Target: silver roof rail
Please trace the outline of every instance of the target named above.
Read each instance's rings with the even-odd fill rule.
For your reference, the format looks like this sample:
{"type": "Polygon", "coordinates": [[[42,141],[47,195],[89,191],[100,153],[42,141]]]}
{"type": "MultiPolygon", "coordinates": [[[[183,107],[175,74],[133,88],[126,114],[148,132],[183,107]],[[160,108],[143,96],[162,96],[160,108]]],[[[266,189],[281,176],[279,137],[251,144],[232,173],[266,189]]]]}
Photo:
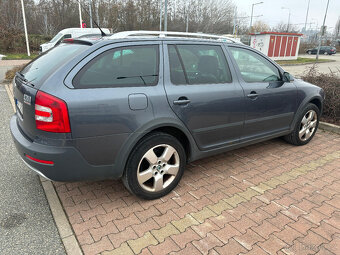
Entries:
{"type": "Polygon", "coordinates": [[[109,39],[116,39],[125,38],[131,36],[153,35],[161,37],[164,37],[168,35],[172,36],[189,37],[199,38],[212,39],[217,39],[221,41],[227,41],[235,43],[242,43],[230,37],[201,33],[191,33],[183,32],[163,31],[154,31],[138,30],[136,31],[125,31],[116,33],[110,36],[109,39]]]}

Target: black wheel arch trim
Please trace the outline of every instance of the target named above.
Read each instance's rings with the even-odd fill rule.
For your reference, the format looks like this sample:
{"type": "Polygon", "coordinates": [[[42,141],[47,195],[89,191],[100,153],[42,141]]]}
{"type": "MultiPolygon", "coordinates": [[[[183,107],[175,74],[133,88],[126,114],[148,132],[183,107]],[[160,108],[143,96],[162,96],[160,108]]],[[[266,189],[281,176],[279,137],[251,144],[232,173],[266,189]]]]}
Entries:
{"type": "Polygon", "coordinates": [[[320,109],[318,105],[315,105],[319,108],[320,112],[320,116],[322,114],[323,106],[323,100],[321,96],[319,95],[316,96],[308,97],[303,100],[300,104],[298,108],[293,121],[290,128],[292,132],[296,124],[299,119],[300,114],[303,110],[309,103],[313,103],[314,100],[318,100],[320,103],[320,109]]]}
{"type": "Polygon", "coordinates": [[[199,149],[198,149],[197,145],[190,132],[178,120],[170,118],[160,118],[153,121],[147,123],[141,127],[135,132],[130,135],[122,148],[116,157],[121,159],[115,166],[115,171],[119,176],[123,175],[127,161],[133,149],[143,137],[152,132],[158,129],[163,128],[172,127],[170,128],[175,128],[182,132],[186,137],[189,143],[189,155],[193,156],[199,149]]]}

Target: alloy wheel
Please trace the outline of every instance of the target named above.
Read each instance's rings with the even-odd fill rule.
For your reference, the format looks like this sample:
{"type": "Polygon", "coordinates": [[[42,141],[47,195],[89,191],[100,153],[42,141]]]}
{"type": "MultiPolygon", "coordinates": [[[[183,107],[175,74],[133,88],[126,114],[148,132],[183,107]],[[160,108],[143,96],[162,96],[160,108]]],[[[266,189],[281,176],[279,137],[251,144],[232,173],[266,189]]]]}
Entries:
{"type": "Polygon", "coordinates": [[[309,139],[314,133],[316,128],[318,117],[317,118],[317,113],[313,110],[309,110],[304,116],[302,119],[300,126],[299,133],[299,138],[301,141],[305,141],[309,139]]]}
{"type": "Polygon", "coordinates": [[[158,192],[164,189],[170,185],[174,180],[179,172],[180,164],[180,160],[179,155],[175,148],[167,144],[160,144],[148,150],[143,156],[138,165],[137,173],[137,177],[139,185],[145,190],[151,192],[158,192]]]}

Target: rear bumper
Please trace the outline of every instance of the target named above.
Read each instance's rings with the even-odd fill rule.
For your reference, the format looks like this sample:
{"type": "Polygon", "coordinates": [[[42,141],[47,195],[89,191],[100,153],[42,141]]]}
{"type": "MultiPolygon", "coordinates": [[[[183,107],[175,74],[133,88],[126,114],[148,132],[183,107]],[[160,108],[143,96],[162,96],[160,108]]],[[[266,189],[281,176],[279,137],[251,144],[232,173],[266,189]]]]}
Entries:
{"type": "Polygon", "coordinates": [[[87,180],[110,179],[115,179],[120,177],[120,173],[114,171],[114,165],[96,166],[89,164],[83,157],[75,147],[58,147],[35,143],[26,138],[19,129],[17,122],[17,117],[15,114],[10,121],[10,128],[13,140],[17,150],[23,161],[33,170],[44,177],[54,181],[76,181],[87,180]],[[36,162],[26,157],[26,154],[34,158],[49,161],[53,161],[53,165],[50,165],[36,162]]]}

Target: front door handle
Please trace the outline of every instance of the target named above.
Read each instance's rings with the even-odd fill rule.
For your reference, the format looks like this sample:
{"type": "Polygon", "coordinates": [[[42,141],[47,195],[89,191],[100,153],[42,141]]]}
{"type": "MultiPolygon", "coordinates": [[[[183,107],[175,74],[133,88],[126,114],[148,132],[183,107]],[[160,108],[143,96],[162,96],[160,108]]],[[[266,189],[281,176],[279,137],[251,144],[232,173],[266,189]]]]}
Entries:
{"type": "Polygon", "coordinates": [[[250,94],[247,95],[247,97],[253,100],[255,100],[258,96],[258,95],[255,91],[251,91],[250,94]]]}
{"type": "Polygon", "coordinates": [[[190,100],[186,97],[182,97],[178,98],[178,100],[173,101],[173,104],[176,105],[185,105],[190,103],[190,100]]]}

